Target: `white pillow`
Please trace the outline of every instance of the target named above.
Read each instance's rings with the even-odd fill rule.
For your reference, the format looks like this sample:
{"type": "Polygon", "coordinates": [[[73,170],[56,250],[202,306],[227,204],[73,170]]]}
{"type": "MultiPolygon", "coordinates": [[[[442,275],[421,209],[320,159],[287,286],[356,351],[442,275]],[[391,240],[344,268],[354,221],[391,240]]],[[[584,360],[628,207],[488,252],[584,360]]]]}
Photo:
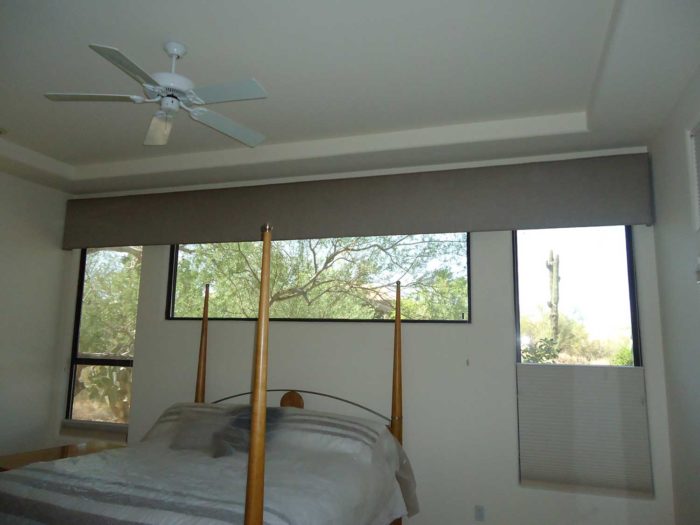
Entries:
{"type": "MultiPolygon", "coordinates": [[[[267,408],[266,445],[269,449],[283,447],[298,447],[320,452],[348,453],[371,462],[373,450],[380,436],[388,431],[383,423],[365,419],[289,407],[267,408]]],[[[215,455],[225,455],[240,451],[244,452],[248,450],[248,440],[250,425],[250,408],[240,412],[231,419],[226,427],[215,435],[215,455]]]]}
{"type": "Polygon", "coordinates": [[[151,428],[142,439],[142,441],[165,441],[170,442],[178,432],[180,428],[180,422],[184,413],[197,414],[230,414],[244,407],[243,405],[195,403],[175,403],[166,409],[159,417],[151,428]]]}
{"type": "Polygon", "coordinates": [[[226,427],[229,421],[232,417],[228,411],[220,410],[200,410],[190,407],[185,407],[182,411],[179,420],[176,431],[170,444],[170,449],[181,450],[198,450],[210,455],[214,454],[213,441],[214,434],[226,427]]]}

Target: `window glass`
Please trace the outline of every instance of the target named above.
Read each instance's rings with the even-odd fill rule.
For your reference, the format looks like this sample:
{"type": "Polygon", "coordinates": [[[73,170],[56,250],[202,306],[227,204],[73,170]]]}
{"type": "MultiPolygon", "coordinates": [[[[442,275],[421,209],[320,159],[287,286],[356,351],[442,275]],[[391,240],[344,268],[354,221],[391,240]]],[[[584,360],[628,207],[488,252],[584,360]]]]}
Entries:
{"type": "MultiPolygon", "coordinates": [[[[357,320],[392,319],[394,314],[395,281],[400,280],[402,284],[402,314],[405,319],[426,320],[468,320],[468,237],[466,233],[449,234],[337,238],[283,241],[272,241],[270,317],[281,319],[352,319],[357,320]]],[[[261,242],[242,242],[238,243],[199,244],[179,245],[177,252],[173,304],[170,309],[174,318],[201,317],[202,295],[205,283],[210,283],[210,318],[256,318],[258,312],[261,242]]]]}
{"type": "Polygon", "coordinates": [[[119,423],[128,423],[131,400],[131,385],[132,367],[104,366],[77,365],[72,398],[72,419],[119,423]]]}
{"type": "Polygon", "coordinates": [[[544,363],[630,366],[634,365],[632,318],[628,272],[626,230],[624,226],[517,231],[517,264],[520,356],[523,363],[544,363]]]}
{"type": "Polygon", "coordinates": [[[87,249],[79,337],[78,352],[80,356],[98,357],[133,358],[140,275],[142,247],[124,247],[105,249],[87,249]]]}
{"type": "Polygon", "coordinates": [[[66,416],[73,419],[117,423],[128,423],[131,399],[131,382],[142,252],[142,247],[128,245],[128,247],[87,249],[83,251],[79,287],[83,294],[78,297],[79,317],[76,321],[74,343],[71,361],[70,389],[66,416]]]}

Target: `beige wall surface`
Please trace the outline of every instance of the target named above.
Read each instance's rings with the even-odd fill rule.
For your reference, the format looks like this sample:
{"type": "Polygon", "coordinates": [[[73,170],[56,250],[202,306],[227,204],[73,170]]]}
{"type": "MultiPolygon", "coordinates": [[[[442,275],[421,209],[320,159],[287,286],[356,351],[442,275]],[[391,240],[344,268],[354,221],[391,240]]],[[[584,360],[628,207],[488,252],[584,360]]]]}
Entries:
{"type": "Polygon", "coordinates": [[[47,446],[53,444],[60,415],[55,409],[55,399],[62,397],[60,381],[68,379],[57,351],[57,336],[64,319],[61,312],[63,284],[70,253],[61,250],[66,194],[0,173],[0,362],[0,455],[47,446]]]}

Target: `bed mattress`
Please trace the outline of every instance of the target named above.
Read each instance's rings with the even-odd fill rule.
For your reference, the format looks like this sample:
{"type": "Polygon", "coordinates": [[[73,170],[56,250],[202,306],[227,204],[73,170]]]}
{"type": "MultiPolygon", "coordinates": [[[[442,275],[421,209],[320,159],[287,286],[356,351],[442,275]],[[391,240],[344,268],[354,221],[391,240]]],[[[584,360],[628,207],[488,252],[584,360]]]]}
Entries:
{"type": "MultiPolygon", "coordinates": [[[[230,455],[216,458],[201,450],[171,449],[172,436],[157,433],[154,437],[137,445],[86,456],[36,464],[0,474],[0,523],[123,524],[243,524],[247,461],[247,455],[234,450],[230,455]]],[[[305,441],[296,446],[294,439],[282,440],[283,445],[267,447],[266,457],[264,522],[268,525],[345,525],[385,525],[409,512],[413,495],[404,493],[411,492],[412,477],[408,463],[400,447],[388,432],[383,432],[360,457],[335,446],[309,446],[305,441]],[[411,479],[402,489],[397,479],[411,479]]]]}

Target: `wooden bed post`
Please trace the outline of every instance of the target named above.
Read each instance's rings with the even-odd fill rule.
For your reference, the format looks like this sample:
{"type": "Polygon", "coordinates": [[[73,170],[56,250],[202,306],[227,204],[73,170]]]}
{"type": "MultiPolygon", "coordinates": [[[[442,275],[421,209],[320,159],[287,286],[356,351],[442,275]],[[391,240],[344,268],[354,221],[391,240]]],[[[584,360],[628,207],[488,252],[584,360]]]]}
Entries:
{"type": "MultiPolygon", "coordinates": [[[[403,434],[402,379],[402,352],[401,329],[401,285],[399,280],[396,284],[396,301],[395,312],[394,335],[393,373],[392,390],[392,405],[390,430],[399,443],[402,443],[403,434]]],[[[397,518],[390,525],[402,525],[402,518],[397,518]]]]}
{"type": "Polygon", "coordinates": [[[210,285],[206,283],[205,288],[204,304],[203,308],[201,330],[200,342],[195,394],[194,403],[205,403],[206,379],[207,345],[208,341],[208,315],[209,289],[210,285]]]}
{"type": "Polygon", "coordinates": [[[396,282],[396,303],[395,312],[394,335],[393,373],[392,396],[392,406],[390,430],[399,442],[402,443],[403,430],[402,409],[402,360],[401,321],[401,308],[400,304],[401,298],[401,288],[400,281],[396,282]]]}
{"type": "Polygon", "coordinates": [[[269,303],[270,257],[271,241],[271,225],[265,224],[262,230],[263,249],[260,288],[259,311],[256,332],[256,341],[251,404],[251,422],[244,525],[263,525],[264,484],[266,411],[268,363],[269,303]]]}

